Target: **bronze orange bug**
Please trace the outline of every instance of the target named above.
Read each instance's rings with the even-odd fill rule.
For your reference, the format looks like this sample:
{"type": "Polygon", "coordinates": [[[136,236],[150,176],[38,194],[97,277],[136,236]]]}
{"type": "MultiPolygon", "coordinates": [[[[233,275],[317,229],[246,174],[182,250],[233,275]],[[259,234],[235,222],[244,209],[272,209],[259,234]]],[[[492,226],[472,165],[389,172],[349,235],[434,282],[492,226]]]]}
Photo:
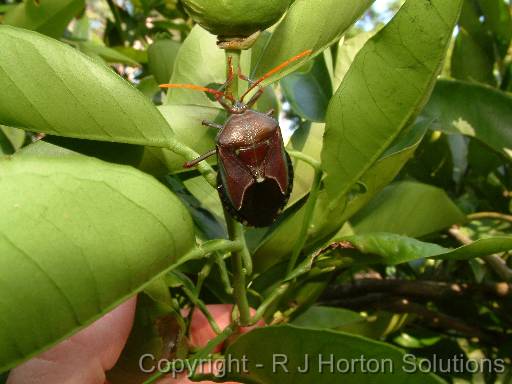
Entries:
{"type": "Polygon", "coordinates": [[[246,225],[264,227],[272,224],[285,206],[290,196],[293,184],[293,168],[288,154],[285,150],[279,123],[273,116],[274,110],[263,113],[251,109],[265,91],[260,85],[263,81],[292,63],[311,54],[312,50],[307,50],[276,67],[254,82],[238,70],[238,77],[251,84],[238,100],[224,91],[235,80],[234,70],[230,61],[227,81],[219,90],[188,84],[162,84],[161,88],[185,88],[211,93],[228,113],[229,117],[223,125],[210,121],[203,121],[203,125],[220,130],[216,138],[216,148],[192,161],[185,163],[184,167],[191,168],[214,154],[218,156],[218,191],[222,202],[227,211],[236,219],[246,225]],[[259,88],[246,104],[244,99],[254,88],[259,88]]]}

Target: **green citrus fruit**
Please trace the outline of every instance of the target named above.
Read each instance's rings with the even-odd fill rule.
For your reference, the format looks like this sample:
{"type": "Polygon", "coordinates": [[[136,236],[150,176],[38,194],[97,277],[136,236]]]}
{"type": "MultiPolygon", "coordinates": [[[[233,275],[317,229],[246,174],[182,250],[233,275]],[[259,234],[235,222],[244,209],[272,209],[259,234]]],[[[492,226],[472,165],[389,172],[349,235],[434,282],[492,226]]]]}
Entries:
{"type": "Polygon", "coordinates": [[[247,37],[258,31],[262,31],[277,22],[288,8],[291,0],[182,0],[187,11],[194,20],[210,32],[221,37],[247,37]]]}

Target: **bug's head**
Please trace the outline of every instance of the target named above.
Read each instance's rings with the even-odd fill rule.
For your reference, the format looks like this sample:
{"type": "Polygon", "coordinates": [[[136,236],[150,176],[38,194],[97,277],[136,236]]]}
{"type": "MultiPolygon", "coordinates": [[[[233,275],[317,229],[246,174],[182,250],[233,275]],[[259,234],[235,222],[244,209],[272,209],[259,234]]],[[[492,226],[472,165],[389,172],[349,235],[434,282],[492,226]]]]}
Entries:
{"type": "Polygon", "coordinates": [[[232,105],[230,112],[233,113],[237,114],[241,114],[248,110],[248,106],[241,100],[236,100],[232,105]]]}

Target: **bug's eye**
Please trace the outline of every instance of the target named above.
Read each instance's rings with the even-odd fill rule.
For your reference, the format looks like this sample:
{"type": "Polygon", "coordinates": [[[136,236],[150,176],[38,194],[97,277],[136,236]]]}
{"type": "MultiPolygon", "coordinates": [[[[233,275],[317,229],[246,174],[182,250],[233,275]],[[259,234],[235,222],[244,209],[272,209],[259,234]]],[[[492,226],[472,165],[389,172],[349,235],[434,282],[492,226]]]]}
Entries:
{"type": "Polygon", "coordinates": [[[235,153],[238,157],[240,154],[240,149],[236,149],[235,152],[235,153]]]}

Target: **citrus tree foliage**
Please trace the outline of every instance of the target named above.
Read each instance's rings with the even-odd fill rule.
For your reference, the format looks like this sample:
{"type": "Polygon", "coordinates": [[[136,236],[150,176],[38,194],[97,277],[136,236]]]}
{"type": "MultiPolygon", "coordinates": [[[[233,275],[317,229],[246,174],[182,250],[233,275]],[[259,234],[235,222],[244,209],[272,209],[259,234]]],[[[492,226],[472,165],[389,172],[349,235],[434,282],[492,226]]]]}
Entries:
{"type": "Polygon", "coordinates": [[[189,1],[1,0],[0,5],[0,308],[0,383],[11,369],[88,325],[131,296],[140,293],[135,325],[119,364],[108,374],[110,383],[142,383],[153,378],[138,371],[138,358],[147,352],[164,358],[198,358],[209,350],[187,351],[188,309],[196,306],[208,314],[205,304],[234,303],[238,307],[233,325],[218,336],[224,356],[249,357],[249,372],[234,372],[215,380],[254,383],[339,383],[340,376],[319,368],[316,360],[307,372],[293,375],[272,371],[273,354],[287,355],[287,369],[298,370],[307,354],[333,355],[335,359],[389,359],[395,371],[369,376],[362,365],[343,374],[344,382],[435,382],[479,379],[489,383],[510,380],[512,283],[512,107],[511,6],[507,0],[409,0],[389,3],[391,10],[382,15],[371,0],[315,0],[269,1],[273,14],[269,16],[260,1],[225,9],[218,2],[206,1],[218,14],[213,22],[189,1]],[[216,130],[200,125],[206,119],[222,124],[228,116],[209,94],[188,89],[159,89],[161,83],[187,83],[217,89],[226,81],[226,58],[215,37],[199,24],[228,38],[246,29],[248,35],[279,20],[272,28],[252,36],[240,57],[240,70],[255,80],[302,51],[308,54],[264,79],[265,92],[254,108],[262,112],[277,110],[294,168],[295,182],[287,206],[272,227],[259,229],[237,225],[224,210],[215,188],[217,160],[184,170],[183,163],[215,147],[216,130]],[[465,363],[475,356],[503,363],[503,368],[473,374],[465,370],[404,373],[403,364],[457,355],[465,363]],[[237,325],[250,325],[263,318],[268,325],[237,337],[237,325]],[[170,341],[176,345],[171,354],[162,354],[170,341]],[[255,316],[243,317],[249,306],[257,309],[255,316]],[[177,334],[172,342],[162,323],[177,334]]]}

